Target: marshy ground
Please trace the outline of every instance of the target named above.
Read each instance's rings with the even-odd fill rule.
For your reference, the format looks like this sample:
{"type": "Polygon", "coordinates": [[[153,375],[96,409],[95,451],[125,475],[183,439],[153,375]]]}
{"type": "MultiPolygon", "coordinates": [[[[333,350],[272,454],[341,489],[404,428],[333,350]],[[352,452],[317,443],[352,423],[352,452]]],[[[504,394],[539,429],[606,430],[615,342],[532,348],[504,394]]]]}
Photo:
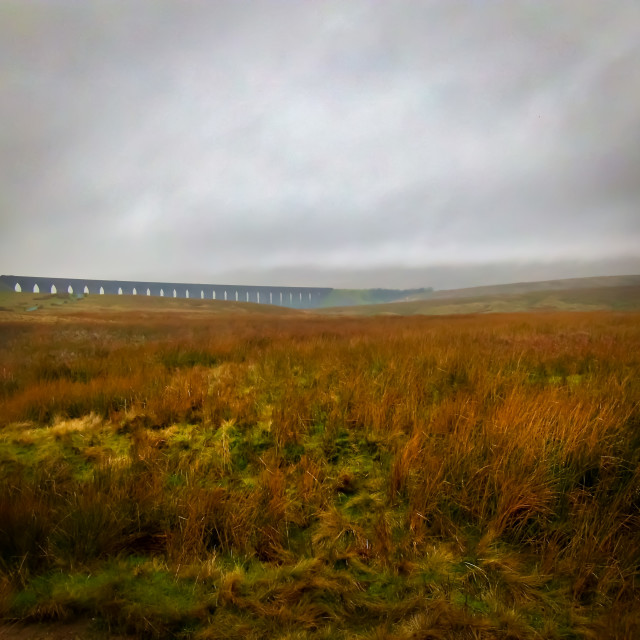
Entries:
{"type": "Polygon", "coordinates": [[[98,635],[117,633],[152,638],[404,639],[415,638],[640,638],[640,313],[548,313],[473,316],[348,318],[289,313],[205,312],[199,309],[90,311],[68,307],[42,315],[3,315],[0,335],[0,612],[16,635],[25,623],[47,623],[49,632],[79,625],[98,635]]]}

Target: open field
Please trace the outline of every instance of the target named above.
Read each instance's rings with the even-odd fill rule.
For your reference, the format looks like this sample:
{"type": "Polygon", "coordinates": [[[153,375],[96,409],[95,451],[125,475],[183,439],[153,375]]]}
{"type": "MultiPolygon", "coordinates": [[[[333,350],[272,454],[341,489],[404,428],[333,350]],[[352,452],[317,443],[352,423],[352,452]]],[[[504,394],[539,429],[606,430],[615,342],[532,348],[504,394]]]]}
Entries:
{"type": "MultiPolygon", "coordinates": [[[[354,318],[316,315],[245,305],[232,312],[221,303],[181,300],[180,308],[124,310],[130,299],[119,298],[110,309],[86,299],[28,312],[4,311],[0,327],[0,610],[5,623],[47,623],[46,629],[88,629],[98,637],[109,632],[151,638],[388,639],[637,638],[640,632],[640,314],[627,312],[509,314],[478,316],[354,318]]],[[[33,627],[3,627],[0,637],[24,639],[33,627]]]]}

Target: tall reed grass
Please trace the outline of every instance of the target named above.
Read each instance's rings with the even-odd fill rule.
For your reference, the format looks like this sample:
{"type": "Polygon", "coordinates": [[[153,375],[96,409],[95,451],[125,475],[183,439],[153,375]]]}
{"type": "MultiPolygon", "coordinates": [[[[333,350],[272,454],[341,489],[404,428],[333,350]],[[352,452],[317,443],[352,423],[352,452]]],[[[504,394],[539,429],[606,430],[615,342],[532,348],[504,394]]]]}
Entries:
{"type": "Polygon", "coordinates": [[[64,323],[2,323],[0,330],[0,608],[5,619],[34,620],[85,617],[146,637],[251,638],[640,638],[640,316],[636,314],[525,314],[436,318],[347,318],[219,316],[210,319],[113,313],[107,317],[68,318],[64,323]]]}

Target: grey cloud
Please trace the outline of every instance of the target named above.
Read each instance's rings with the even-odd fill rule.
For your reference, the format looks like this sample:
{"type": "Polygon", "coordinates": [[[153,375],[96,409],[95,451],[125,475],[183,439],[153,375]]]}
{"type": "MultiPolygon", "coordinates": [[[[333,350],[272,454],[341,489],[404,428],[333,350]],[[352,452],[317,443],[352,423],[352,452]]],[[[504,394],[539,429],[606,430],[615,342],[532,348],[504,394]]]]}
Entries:
{"type": "Polygon", "coordinates": [[[0,271],[105,277],[216,280],[224,275],[257,281],[269,274],[283,285],[305,273],[317,284],[381,285],[390,278],[401,288],[418,273],[436,278],[440,268],[477,281],[483,265],[522,263],[534,278],[537,264],[556,264],[560,278],[565,264],[579,264],[584,276],[638,254],[640,243],[640,146],[640,6],[629,0],[610,5],[594,1],[444,2],[239,2],[5,1],[0,2],[0,70],[3,86],[1,146],[0,213],[6,232],[0,240],[0,271]]]}

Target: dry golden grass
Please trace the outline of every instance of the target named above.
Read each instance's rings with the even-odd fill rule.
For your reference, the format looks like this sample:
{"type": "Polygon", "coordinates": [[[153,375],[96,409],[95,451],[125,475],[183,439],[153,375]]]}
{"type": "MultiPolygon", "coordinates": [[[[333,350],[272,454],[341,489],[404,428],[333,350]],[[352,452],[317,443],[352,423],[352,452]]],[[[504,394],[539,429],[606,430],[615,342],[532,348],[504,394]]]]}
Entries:
{"type": "Polygon", "coordinates": [[[607,313],[350,319],[311,316],[142,314],[114,312],[78,317],[68,313],[63,322],[0,323],[0,608],[5,619],[31,620],[96,618],[104,625],[143,637],[253,638],[640,638],[640,315],[607,313]]]}

